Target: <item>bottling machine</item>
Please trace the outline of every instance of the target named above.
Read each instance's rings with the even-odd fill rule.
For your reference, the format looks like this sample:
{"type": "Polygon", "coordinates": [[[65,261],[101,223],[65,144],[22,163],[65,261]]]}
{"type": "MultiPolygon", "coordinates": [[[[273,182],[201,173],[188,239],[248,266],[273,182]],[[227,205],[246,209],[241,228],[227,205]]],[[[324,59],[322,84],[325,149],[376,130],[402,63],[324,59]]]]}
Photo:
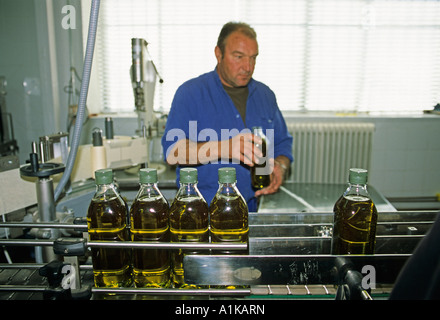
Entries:
{"type": "Polygon", "coordinates": [[[0,265],[0,299],[42,299],[46,298],[97,299],[108,297],[123,299],[167,299],[179,297],[205,299],[225,298],[246,299],[276,298],[281,299],[387,299],[397,278],[405,263],[437,218],[438,211],[397,211],[371,186],[370,192],[380,211],[377,230],[375,255],[357,255],[335,256],[330,254],[331,235],[333,223],[332,202],[344,188],[342,184],[331,185],[292,183],[285,183],[281,192],[262,197],[258,212],[249,212],[249,244],[233,243],[218,244],[206,243],[184,243],[112,242],[88,241],[86,224],[83,216],[64,223],[47,223],[3,222],[0,227],[15,228],[34,228],[63,230],[62,234],[70,234],[56,239],[5,239],[0,241],[1,246],[29,247],[38,246],[52,249],[56,259],[46,263],[16,263],[0,265]],[[93,271],[88,255],[88,249],[95,247],[113,247],[154,249],[158,248],[175,249],[197,249],[207,254],[186,255],[184,260],[185,283],[199,285],[204,289],[142,288],[96,288],[93,284],[93,271]],[[216,255],[217,250],[240,250],[249,249],[249,255],[216,255]],[[277,209],[270,208],[276,204],[277,209]],[[233,289],[225,287],[233,285],[233,289]]]}

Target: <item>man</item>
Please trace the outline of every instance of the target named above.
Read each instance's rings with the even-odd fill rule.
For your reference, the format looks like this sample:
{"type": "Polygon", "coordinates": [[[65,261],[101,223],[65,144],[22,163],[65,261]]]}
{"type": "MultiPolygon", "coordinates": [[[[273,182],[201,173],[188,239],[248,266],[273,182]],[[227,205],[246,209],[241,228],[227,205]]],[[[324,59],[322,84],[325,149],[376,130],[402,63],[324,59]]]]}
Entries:
{"type": "MultiPolygon", "coordinates": [[[[284,120],[278,107],[274,93],[265,85],[252,78],[258,53],[258,45],[255,32],[248,24],[229,22],[221,30],[215,50],[217,65],[215,70],[188,81],[179,87],[173,100],[162,141],[166,161],[170,164],[187,165],[195,166],[198,170],[199,189],[209,205],[218,188],[218,168],[225,166],[232,166],[236,168],[238,188],[248,203],[249,211],[257,211],[257,196],[276,192],[282,184],[285,174],[293,160],[292,153],[292,138],[289,134],[284,120]],[[254,144],[261,143],[261,139],[253,135],[249,129],[255,126],[261,126],[264,132],[271,133],[274,159],[265,162],[273,164],[271,168],[271,182],[269,186],[256,192],[251,187],[250,167],[265,160],[260,149],[256,148],[254,144]]],[[[176,174],[179,180],[179,169],[176,174]]]]}

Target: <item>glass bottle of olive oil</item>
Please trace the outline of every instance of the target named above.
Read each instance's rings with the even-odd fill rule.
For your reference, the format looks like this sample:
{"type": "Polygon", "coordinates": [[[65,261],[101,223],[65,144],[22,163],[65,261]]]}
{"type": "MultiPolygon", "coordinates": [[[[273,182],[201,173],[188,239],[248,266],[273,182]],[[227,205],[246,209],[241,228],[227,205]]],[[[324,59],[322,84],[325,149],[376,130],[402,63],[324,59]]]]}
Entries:
{"type": "MultiPolygon", "coordinates": [[[[182,168],[180,171],[180,187],[170,208],[170,226],[171,242],[209,242],[209,218],[208,205],[198,189],[197,184],[197,169],[193,168],[182,168]]],[[[171,257],[173,269],[173,282],[175,287],[180,288],[190,288],[197,286],[185,284],[184,279],[183,258],[184,254],[193,254],[202,253],[199,251],[178,249],[172,250],[171,257]]]]}
{"type": "MultiPolygon", "coordinates": [[[[211,203],[209,208],[210,212],[210,221],[211,243],[224,242],[237,242],[248,243],[248,208],[246,202],[236,186],[236,173],[235,168],[223,167],[218,170],[218,176],[219,188],[211,203]]],[[[236,253],[245,254],[248,252],[232,251],[219,251],[220,254],[232,254],[236,253]]]]}
{"type": "MultiPolygon", "coordinates": [[[[127,209],[125,203],[116,189],[113,183],[113,173],[111,169],[101,169],[95,171],[96,191],[88,208],[87,219],[89,237],[91,241],[129,241],[127,225],[127,209]]],[[[96,287],[123,287],[131,285],[130,252],[122,248],[91,248],[94,277],[94,282],[96,287]]]]}
{"type": "Polygon", "coordinates": [[[260,172],[263,171],[269,171],[267,161],[268,161],[267,156],[267,144],[268,142],[266,136],[264,135],[262,127],[258,126],[252,128],[252,133],[256,136],[260,137],[262,140],[262,144],[255,144],[256,147],[260,148],[263,154],[263,157],[266,161],[256,164],[250,168],[251,174],[251,178],[252,186],[256,189],[262,189],[270,185],[270,172],[260,172]]]}
{"type": "MultiPolygon", "coordinates": [[[[167,201],[159,189],[157,183],[157,169],[146,168],[139,171],[140,188],[133,202],[130,210],[131,238],[132,241],[158,241],[169,242],[169,206],[167,201]]],[[[133,278],[136,287],[168,287],[170,283],[170,266],[169,251],[165,249],[133,249],[132,265],[133,267],[133,278]]]]}
{"type": "Polygon", "coordinates": [[[374,254],[377,218],[377,210],[367,190],[367,170],[354,168],[349,170],[349,186],[334,206],[334,221],[332,241],[332,254],[336,255],[353,254],[374,254]]]}

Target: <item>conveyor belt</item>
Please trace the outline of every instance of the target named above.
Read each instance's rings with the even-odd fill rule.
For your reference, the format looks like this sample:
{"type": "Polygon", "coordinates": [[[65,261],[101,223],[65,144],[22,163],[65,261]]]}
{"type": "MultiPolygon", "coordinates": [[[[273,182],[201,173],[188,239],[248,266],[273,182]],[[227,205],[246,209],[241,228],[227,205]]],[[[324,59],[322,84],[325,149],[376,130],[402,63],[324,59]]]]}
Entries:
{"type": "MultiPolygon", "coordinates": [[[[227,296],[242,299],[278,298],[283,299],[334,299],[336,288],[339,284],[338,273],[345,268],[361,272],[363,266],[368,265],[378,270],[376,287],[371,290],[371,297],[385,297],[392,290],[392,285],[402,266],[437,217],[438,212],[391,212],[379,213],[376,255],[367,256],[348,256],[338,257],[330,255],[329,248],[331,233],[332,214],[323,212],[311,213],[249,213],[250,227],[249,255],[225,256],[215,255],[216,250],[242,250],[246,245],[233,243],[216,245],[196,243],[187,244],[171,243],[89,242],[82,238],[61,239],[56,241],[48,239],[0,239],[0,246],[55,246],[57,254],[68,254],[69,250],[63,250],[62,244],[79,242],[79,247],[96,247],[100,246],[130,248],[164,248],[173,249],[184,246],[188,248],[208,250],[209,255],[187,255],[184,260],[185,282],[200,285],[205,285],[205,289],[140,289],[132,287],[128,288],[108,289],[93,287],[93,273],[89,260],[80,265],[80,277],[83,288],[90,288],[93,300],[108,297],[127,299],[144,298],[167,299],[171,297],[182,296],[205,299],[214,299],[227,296]],[[223,285],[235,285],[238,289],[224,289],[223,285]]],[[[38,270],[44,265],[32,263],[26,264],[13,263],[0,265],[0,299],[42,299],[45,293],[55,290],[48,287],[47,278],[40,276],[38,270]]],[[[85,224],[56,224],[32,225],[46,228],[87,229],[85,224]]],[[[28,228],[29,224],[4,222],[0,227],[28,228]]]]}

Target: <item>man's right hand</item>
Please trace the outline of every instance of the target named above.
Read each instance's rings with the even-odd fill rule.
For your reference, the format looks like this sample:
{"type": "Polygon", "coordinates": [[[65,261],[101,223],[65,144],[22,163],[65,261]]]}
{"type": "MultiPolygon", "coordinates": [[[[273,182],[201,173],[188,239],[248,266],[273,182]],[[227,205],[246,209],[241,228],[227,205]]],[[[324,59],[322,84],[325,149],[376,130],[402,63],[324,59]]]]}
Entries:
{"type": "MultiPolygon", "coordinates": [[[[253,167],[255,163],[259,163],[260,158],[264,156],[260,148],[255,145],[260,145],[261,147],[262,142],[261,138],[250,133],[243,133],[235,136],[229,140],[229,158],[233,160],[237,160],[245,164],[253,167]]],[[[222,154],[223,156],[223,149],[222,154]]]]}

